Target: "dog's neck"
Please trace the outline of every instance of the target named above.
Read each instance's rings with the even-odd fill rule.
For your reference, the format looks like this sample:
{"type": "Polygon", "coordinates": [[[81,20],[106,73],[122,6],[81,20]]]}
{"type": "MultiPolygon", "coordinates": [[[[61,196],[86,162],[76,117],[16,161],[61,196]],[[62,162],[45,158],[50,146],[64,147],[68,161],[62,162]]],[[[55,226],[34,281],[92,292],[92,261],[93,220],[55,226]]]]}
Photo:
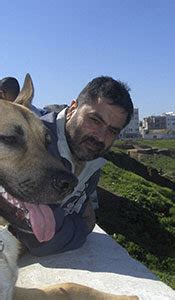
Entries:
{"type": "Polygon", "coordinates": [[[0,299],[3,300],[10,300],[12,299],[14,287],[16,282],[18,273],[17,262],[18,255],[19,249],[19,244],[15,237],[9,232],[7,226],[3,227],[0,226],[0,299]]]}

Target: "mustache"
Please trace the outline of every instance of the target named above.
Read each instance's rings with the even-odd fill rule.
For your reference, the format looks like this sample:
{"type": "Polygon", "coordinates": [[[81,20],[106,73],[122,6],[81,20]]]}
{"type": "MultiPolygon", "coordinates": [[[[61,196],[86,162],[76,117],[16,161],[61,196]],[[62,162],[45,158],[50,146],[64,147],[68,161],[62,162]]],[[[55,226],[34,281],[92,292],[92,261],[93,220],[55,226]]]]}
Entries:
{"type": "Polygon", "coordinates": [[[82,142],[82,143],[87,141],[94,145],[98,150],[103,150],[105,148],[105,144],[102,142],[100,142],[96,139],[93,137],[87,136],[83,138],[81,142],[82,142]]]}

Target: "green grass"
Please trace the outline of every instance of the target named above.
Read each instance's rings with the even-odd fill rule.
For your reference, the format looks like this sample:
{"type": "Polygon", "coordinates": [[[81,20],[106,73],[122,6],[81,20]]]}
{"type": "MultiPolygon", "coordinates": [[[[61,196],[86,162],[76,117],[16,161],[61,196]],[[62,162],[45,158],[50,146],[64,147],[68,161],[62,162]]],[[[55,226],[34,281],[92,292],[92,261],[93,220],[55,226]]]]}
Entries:
{"type": "Polygon", "coordinates": [[[175,139],[169,139],[151,140],[147,140],[139,139],[141,140],[131,141],[116,140],[114,144],[114,147],[129,144],[135,144],[142,145],[146,145],[150,147],[165,148],[167,148],[171,150],[175,150],[175,139]]]}
{"type": "Polygon", "coordinates": [[[144,164],[153,168],[157,169],[159,172],[161,174],[167,178],[175,182],[175,158],[165,156],[161,155],[141,155],[140,157],[140,161],[144,164]]]}
{"type": "MultiPolygon", "coordinates": [[[[156,215],[161,218],[170,216],[169,209],[175,208],[175,204],[172,199],[175,194],[173,191],[167,188],[159,186],[146,180],[139,176],[130,172],[121,169],[117,167],[110,162],[108,162],[103,169],[102,174],[100,181],[100,185],[112,192],[127,198],[142,205],[142,207],[152,211],[156,215]]],[[[175,213],[173,213],[173,214],[175,218],[175,213]]]]}
{"type": "Polygon", "coordinates": [[[156,255],[154,255],[144,249],[135,243],[131,241],[129,241],[123,236],[125,235],[118,234],[114,234],[112,237],[119,243],[124,247],[125,247],[130,255],[134,258],[141,261],[144,265],[148,267],[159,279],[174,289],[175,289],[175,272],[174,274],[175,266],[175,259],[169,257],[161,259],[156,255]]]}
{"type": "Polygon", "coordinates": [[[127,249],[131,256],[141,261],[163,281],[174,289],[175,287],[175,276],[174,272],[175,268],[175,203],[173,200],[174,192],[167,188],[162,187],[150,182],[135,174],[121,169],[110,162],[109,161],[103,169],[100,181],[100,186],[118,195],[124,196],[127,200],[121,207],[120,211],[112,211],[110,217],[113,224],[113,230],[108,231],[119,243],[127,249]]]}
{"type": "Polygon", "coordinates": [[[137,141],[138,144],[147,145],[151,147],[163,148],[167,148],[171,150],[175,150],[175,139],[161,139],[159,140],[141,140],[137,141]]]}
{"type": "MultiPolygon", "coordinates": [[[[167,156],[158,154],[150,155],[140,155],[139,157],[139,161],[145,165],[149,167],[157,169],[160,173],[161,174],[172,181],[175,182],[175,139],[171,139],[169,140],[139,140],[135,142],[133,142],[133,144],[138,145],[145,145],[150,147],[154,147],[159,149],[163,148],[167,148],[171,151],[172,155],[173,156],[167,156]]],[[[132,144],[132,142],[121,141],[119,140],[117,141],[116,141],[112,150],[115,152],[119,151],[118,147],[120,147],[127,144],[132,144]]],[[[120,151],[126,152],[125,150],[120,148],[120,151]]]]}

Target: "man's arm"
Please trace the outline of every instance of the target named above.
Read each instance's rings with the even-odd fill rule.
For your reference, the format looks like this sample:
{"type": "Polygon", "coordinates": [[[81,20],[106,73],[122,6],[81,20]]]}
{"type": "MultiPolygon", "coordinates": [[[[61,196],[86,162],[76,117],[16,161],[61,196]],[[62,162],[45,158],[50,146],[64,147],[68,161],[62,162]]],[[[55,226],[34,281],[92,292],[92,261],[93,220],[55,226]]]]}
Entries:
{"type": "Polygon", "coordinates": [[[82,215],[82,218],[86,224],[88,229],[89,233],[94,229],[96,221],[95,213],[93,207],[91,200],[92,199],[88,199],[86,203],[86,206],[84,211],[82,215]]]}

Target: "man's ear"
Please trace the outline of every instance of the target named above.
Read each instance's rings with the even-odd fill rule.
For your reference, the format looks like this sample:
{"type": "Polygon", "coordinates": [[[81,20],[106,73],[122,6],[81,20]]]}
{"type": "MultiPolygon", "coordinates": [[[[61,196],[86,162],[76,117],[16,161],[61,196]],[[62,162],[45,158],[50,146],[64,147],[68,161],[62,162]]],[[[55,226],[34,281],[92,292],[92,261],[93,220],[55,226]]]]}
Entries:
{"type": "Polygon", "coordinates": [[[28,107],[30,107],[34,94],[34,89],[32,80],[29,74],[26,74],[25,80],[22,88],[19,94],[15,100],[14,102],[25,106],[28,107]]]}
{"type": "Polygon", "coordinates": [[[67,120],[69,120],[74,112],[75,112],[78,106],[77,100],[72,100],[71,104],[68,109],[67,112],[66,116],[67,120]]]}
{"type": "Polygon", "coordinates": [[[3,90],[0,89],[0,99],[5,99],[5,96],[3,90]]]}

